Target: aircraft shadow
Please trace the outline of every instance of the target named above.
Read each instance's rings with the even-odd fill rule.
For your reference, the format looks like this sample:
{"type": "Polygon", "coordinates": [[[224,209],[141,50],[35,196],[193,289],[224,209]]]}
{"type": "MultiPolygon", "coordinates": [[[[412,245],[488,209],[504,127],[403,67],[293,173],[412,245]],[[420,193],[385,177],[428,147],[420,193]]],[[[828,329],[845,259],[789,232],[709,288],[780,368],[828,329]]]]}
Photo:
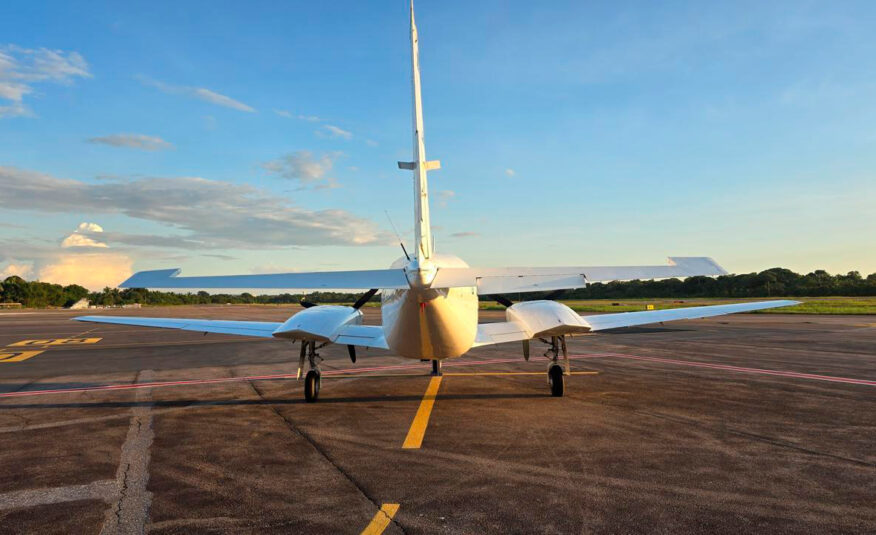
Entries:
{"type": "MultiPolygon", "coordinates": [[[[210,401],[196,400],[123,401],[111,402],[36,403],[24,404],[0,404],[0,411],[16,409],[59,409],[82,408],[127,408],[142,407],[165,408],[227,406],[259,406],[308,404],[303,398],[290,399],[228,400],[214,400],[210,401]]],[[[398,402],[417,402],[422,400],[422,395],[404,395],[400,396],[367,396],[328,398],[320,398],[316,404],[349,403],[398,402]]],[[[437,401],[464,400],[524,399],[552,397],[547,392],[543,394],[497,394],[458,394],[438,395],[437,401]]]]}

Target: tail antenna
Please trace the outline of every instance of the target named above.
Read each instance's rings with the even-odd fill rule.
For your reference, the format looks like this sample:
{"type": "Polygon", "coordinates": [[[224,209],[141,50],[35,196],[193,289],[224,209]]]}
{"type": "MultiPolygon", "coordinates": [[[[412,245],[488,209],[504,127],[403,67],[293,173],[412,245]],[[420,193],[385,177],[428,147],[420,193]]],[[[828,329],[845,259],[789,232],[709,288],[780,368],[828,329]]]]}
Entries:
{"type": "Polygon", "coordinates": [[[387,210],[384,210],[388,220],[397,238],[405,256],[408,261],[412,260],[411,259],[403,243],[403,241],[387,210]]]}

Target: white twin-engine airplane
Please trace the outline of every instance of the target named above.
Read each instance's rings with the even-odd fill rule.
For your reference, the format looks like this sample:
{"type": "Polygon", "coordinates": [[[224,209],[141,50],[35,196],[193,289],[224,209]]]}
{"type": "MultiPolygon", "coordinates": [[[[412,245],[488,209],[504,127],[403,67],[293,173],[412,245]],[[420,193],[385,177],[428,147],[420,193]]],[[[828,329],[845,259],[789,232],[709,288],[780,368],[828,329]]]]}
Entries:
{"type": "Polygon", "coordinates": [[[83,316],[75,320],[284,339],[301,342],[298,377],[307,362],[304,393],[307,401],[317,401],[320,385],[319,357],[317,350],[331,343],[347,345],[351,361],[356,362],[356,346],[387,349],[405,358],[431,360],[433,374],[439,374],[442,359],[459,357],[475,347],[522,340],[524,358],[528,360],[530,340],[539,340],[548,345],[548,380],[552,396],[564,395],[564,376],[570,373],[564,337],[609,329],[684,319],[692,319],[792,305],[798,302],[782,300],[664,310],[581,316],[568,307],[551,299],[513,303],[503,294],[580,288],[589,283],[624,280],[723,275],[727,272],[707,257],[675,257],[665,266],[493,268],[471,268],[458,257],[434,253],[431,233],[426,172],[440,168],[440,162],[425,159],[417,32],[411,2],[410,31],[412,54],[413,121],[413,160],[398,163],[399,167],[413,172],[415,217],[415,252],[412,258],[407,254],[383,270],[220,276],[178,277],[179,269],[137,272],[120,286],[126,288],[183,289],[351,289],[368,290],[353,306],[314,305],[309,303],[284,323],[103,316],[83,316]],[[478,295],[489,295],[506,307],[506,322],[478,324],[478,295]],[[362,306],[380,290],[382,299],[382,326],[363,325],[362,306]],[[565,367],[559,365],[560,353],[564,358],[565,367]]]}

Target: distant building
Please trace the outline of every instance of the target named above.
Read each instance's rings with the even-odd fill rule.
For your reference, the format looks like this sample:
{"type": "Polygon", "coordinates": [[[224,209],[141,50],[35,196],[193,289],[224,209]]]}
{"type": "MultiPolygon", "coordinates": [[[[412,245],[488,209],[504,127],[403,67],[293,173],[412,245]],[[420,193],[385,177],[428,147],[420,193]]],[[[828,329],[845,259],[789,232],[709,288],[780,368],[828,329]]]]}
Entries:
{"type": "Polygon", "coordinates": [[[89,308],[90,303],[88,299],[84,298],[82,298],[70,306],[69,309],[85,309],[89,308]]]}

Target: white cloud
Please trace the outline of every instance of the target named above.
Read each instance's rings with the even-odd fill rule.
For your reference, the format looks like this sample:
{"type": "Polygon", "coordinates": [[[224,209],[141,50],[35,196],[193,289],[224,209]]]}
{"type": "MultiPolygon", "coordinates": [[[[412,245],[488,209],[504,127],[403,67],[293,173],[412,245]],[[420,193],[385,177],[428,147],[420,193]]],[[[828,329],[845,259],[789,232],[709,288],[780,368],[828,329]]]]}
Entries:
{"type": "Polygon", "coordinates": [[[459,232],[453,233],[449,236],[456,238],[476,237],[480,235],[479,233],[470,231],[462,231],[464,232],[459,232]]]}
{"type": "Polygon", "coordinates": [[[449,201],[453,200],[457,194],[451,190],[439,190],[436,194],[438,201],[438,205],[441,207],[446,207],[449,201]]]}
{"type": "Polygon", "coordinates": [[[292,113],[286,110],[277,109],[273,109],[273,111],[276,115],[287,118],[291,119],[293,117],[292,113]]]}
{"type": "Polygon", "coordinates": [[[78,284],[92,290],[98,290],[107,286],[115,287],[131,275],[133,263],[132,259],[126,255],[118,253],[87,253],[85,254],[67,254],[59,256],[39,270],[39,277],[41,281],[64,285],[78,284]]]}
{"type": "Polygon", "coordinates": [[[114,134],[105,136],[91,138],[87,140],[91,143],[104,144],[116,147],[124,147],[150,151],[154,151],[172,148],[172,144],[164,140],[159,137],[140,134],[114,134]]]}
{"type": "Polygon", "coordinates": [[[26,279],[33,270],[33,263],[21,263],[9,262],[0,272],[0,280],[3,280],[8,277],[13,276],[17,276],[26,279]]]}
{"type": "Polygon", "coordinates": [[[339,152],[324,153],[316,157],[309,151],[298,151],[265,163],[261,166],[271,173],[290,180],[296,180],[306,186],[311,186],[316,189],[333,188],[338,187],[336,180],[328,176],[334,165],[335,160],[341,156],[339,152]]]}
{"type": "Polygon", "coordinates": [[[23,116],[32,114],[24,103],[25,96],[33,92],[35,84],[46,82],[69,84],[77,77],[84,78],[91,77],[87,63],[81,55],[73,51],[52,50],[44,48],[30,49],[19,47],[15,45],[0,46],[0,98],[9,102],[0,107],[0,117],[23,116]]]}
{"type": "Polygon", "coordinates": [[[374,140],[370,139],[368,139],[364,142],[369,146],[374,147],[378,146],[378,142],[374,140]]]}
{"type": "Polygon", "coordinates": [[[514,169],[508,168],[503,172],[509,177],[511,177],[515,176],[516,173],[514,169]]]}
{"type": "Polygon", "coordinates": [[[61,248],[82,247],[107,248],[109,246],[105,243],[101,242],[77,232],[74,232],[68,236],[61,242],[61,248]]]}
{"type": "Polygon", "coordinates": [[[205,88],[193,88],[193,93],[196,97],[211,103],[245,112],[255,112],[255,109],[248,105],[224,95],[215,92],[205,88]]]}
{"type": "Polygon", "coordinates": [[[353,136],[352,132],[344,130],[339,127],[332,125],[324,125],[321,131],[317,132],[329,137],[334,138],[341,138],[347,140],[351,139],[353,136]]]}
{"type": "Polygon", "coordinates": [[[105,231],[99,224],[91,222],[83,222],[78,225],[77,230],[81,232],[90,232],[101,233],[105,231]]]}
{"type": "MultiPolygon", "coordinates": [[[[104,233],[105,241],[115,244],[191,249],[243,249],[280,248],[298,245],[362,245],[387,243],[387,237],[374,222],[337,209],[310,210],[293,205],[271,192],[245,185],[196,177],[138,177],[90,182],[58,178],[38,172],[0,166],[0,209],[30,210],[46,213],[122,214],[133,218],[166,225],[172,231],[165,235],[134,235],[111,232],[104,233]]],[[[315,166],[302,165],[300,172],[318,183],[326,180],[325,173],[333,156],[314,160],[315,166]]],[[[7,251],[16,250],[0,242],[0,262],[9,260],[7,251]]]]}
{"type": "Polygon", "coordinates": [[[297,117],[298,119],[303,120],[309,122],[318,122],[322,121],[322,118],[318,117],[319,116],[307,115],[299,114],[297,117]]]}
{"type": "Polygon", "coordinates": [[[145,84],[156,88],[163,92],[171,94],[181,94],[188,95],[213,104],[237,110],[251,113],[256,111],[253,107],[225,95],[216,92],[206,88],[183,86],[178,86],[166,83],[143,76],[136,76],[140,81],[145,84]]]}

